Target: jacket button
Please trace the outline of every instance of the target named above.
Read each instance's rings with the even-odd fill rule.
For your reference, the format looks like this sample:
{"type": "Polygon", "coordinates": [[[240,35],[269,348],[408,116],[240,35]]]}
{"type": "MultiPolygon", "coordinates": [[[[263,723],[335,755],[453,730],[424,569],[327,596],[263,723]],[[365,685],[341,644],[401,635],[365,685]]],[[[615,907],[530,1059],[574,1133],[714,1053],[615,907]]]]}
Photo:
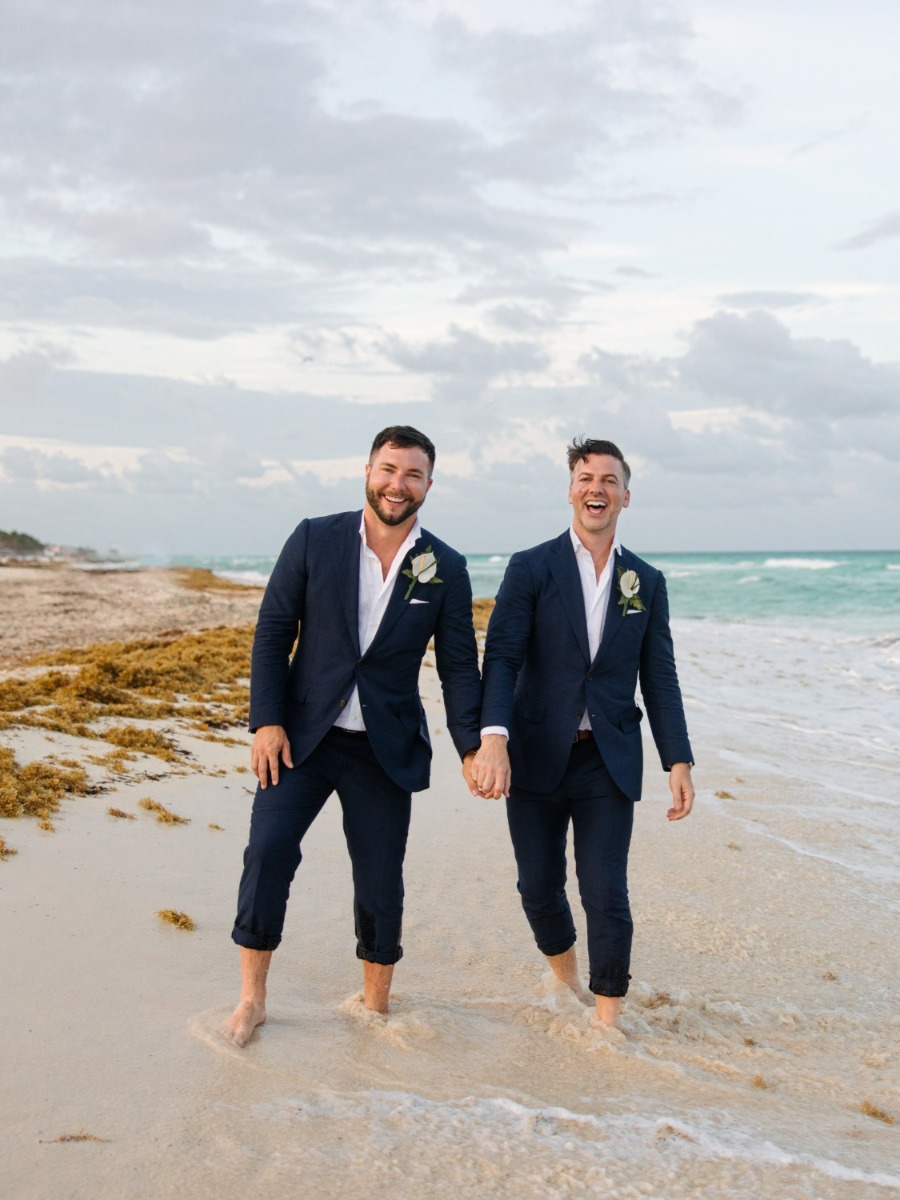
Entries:
{"type": "Polygon", "coordinates": [[[586,677],[589,681],[593,679],[593,673],[588,673],[586,677]]]}
{"type": "Polygon", "coordinates": [[[341,699],[339,703],[339,707],[343,708],[347,702],[343,699],[341,699]]]}

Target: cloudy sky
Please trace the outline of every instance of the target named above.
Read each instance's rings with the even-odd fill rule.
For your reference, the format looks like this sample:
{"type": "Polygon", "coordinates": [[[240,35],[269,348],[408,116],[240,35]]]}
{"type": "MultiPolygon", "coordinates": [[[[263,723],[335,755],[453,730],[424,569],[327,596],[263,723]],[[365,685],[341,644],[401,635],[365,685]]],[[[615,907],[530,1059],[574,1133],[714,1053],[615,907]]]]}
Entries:
{"type": "Polygon", "coordinates": [[[370,437],[386,423],[415,423],[438,444],[436,481],[425,508],[429,526],[465,551],[511,550],[556,534],[568,522],[564,445],[575,433],[614,439],[636,471],[622,538],[637,550],[895,548],[900,527],[900,196],[896,160],[900,136],[900,6],[875,0],[855,9],[843,0],[602,0],[157,0],[1,0],[0,64],[0,528],[130,553],[273,553],[300,517],[358,506],[370,437]]]}

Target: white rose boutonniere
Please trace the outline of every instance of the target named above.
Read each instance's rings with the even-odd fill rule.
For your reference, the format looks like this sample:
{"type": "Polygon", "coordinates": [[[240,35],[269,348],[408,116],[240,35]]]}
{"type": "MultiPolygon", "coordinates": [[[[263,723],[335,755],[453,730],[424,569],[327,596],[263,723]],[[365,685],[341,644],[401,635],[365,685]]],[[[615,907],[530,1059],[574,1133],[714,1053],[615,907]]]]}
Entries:
{"type": "Polygon", "coordinates": [[[626,615],[630,609],[644,611],[644,606],[638,594],[640,587],[640,580],[635,570],[626,570],[618,567],[618,582],[620,594],[618,603],[622,608],[622,616],[626,615]]]}
{"type": "Polygon", "coordinates": [[[403,570],[402,574],[411,580],[403,600],[408,600],[414,588],[417,583],[427,584],[428,583],[439,584],[443,581],[437,577],[437,570],[439,561],[432,551],[432,547],[428,547],[422,554],[418,555],[411,560],[409,568],[403,570]]]}

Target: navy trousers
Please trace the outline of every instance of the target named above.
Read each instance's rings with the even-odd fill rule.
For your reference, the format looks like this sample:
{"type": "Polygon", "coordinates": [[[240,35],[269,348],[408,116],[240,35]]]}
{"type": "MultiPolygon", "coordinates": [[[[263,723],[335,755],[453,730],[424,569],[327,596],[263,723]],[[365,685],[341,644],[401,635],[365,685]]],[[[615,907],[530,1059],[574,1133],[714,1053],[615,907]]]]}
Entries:
{"type": "Polygon", "coordinates": [[[534,793],[513,784],[507,803],[508,820],[518,868],[518,890],[539,949],[548,956],[564,953],[576,942],[576,931],[566,891],[567,870],[566,851],[568,828],[572,823],[575,862],[581,900],[586,914],[591,992],[607,996],[624,996],[628,989],[633,926],[627,889],[627,864],[635,806],[614,783],[592,738],[574,743],[563,781],[553,793],[534,793]]]}
{"type": "Polygon", "coordinates": [[[291,882],[302,859],[301,840],[333,791],[337,792],[343,811],[343,826],[353,870],[356,957],[375,963],[390,965],[402,958],[401,935],[404,892],[402,870],[411,813],[411,796],[390,779],[376,760],[367,736],[334,728],[304,762],[293,769],[282,768],[277,786],[257,787],[238,898],[238,910],[232,937],[237,944],[255,950],[275,950],[281,940],[291,882]]]}

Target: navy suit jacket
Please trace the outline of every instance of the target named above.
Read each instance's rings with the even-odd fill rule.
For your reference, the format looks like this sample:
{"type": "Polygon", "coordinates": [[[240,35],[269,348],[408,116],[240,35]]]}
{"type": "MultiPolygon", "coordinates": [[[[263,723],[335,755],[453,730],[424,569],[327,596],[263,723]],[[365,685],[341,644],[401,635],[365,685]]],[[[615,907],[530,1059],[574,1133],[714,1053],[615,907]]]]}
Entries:
{"type": "Polygon", "coordinates": [[[674,762],[693,761],[674,660],[664,576],[657,569],[623,548],[616,558],[604,628],[597,656],[591,661],[581,581],[569,530],[563,536],[511,556],[489,624],[483,668],[482,726],[505,726],[508,730],[513,786],[540,793],[553,791],[561,782],[584,711],[589,712],[593,735],[614,782],[631,800],[640,800],[643,769],[640,723],[643,715],[635,700],[638,679],[656,745],[665,770],[674,762]],[[626,616],[619,605],[618,569],[637,571],[644,611],[629,610],[626,616]]]}
{"type": "Polygon", "coordinates": [[[295,766],[309,756],[335,722],[357,685],[364,721],[375,756],[390,778],[406,791],[419,791],[429,786],[431,747],[426,719],[418,691],[419,668],[430,639],[434,638],[437,669],[442,683],[448,728],[460,755],[479,746],[480,681],[473,624],[471,586],[463,556],[424,530],[398,571],[388,605],[374,640],[364,654],[360,651],[358,628],[360,511],[303,520],[284,546],[264,594],[254,639],[251,672],[250,728],[281,724],[287,731],[295,766]],[[404,598],[411,580],[401,573],[411,558],[430,547],[437,558],[440,583],[416,583],[409,600],[404,598]]]}

